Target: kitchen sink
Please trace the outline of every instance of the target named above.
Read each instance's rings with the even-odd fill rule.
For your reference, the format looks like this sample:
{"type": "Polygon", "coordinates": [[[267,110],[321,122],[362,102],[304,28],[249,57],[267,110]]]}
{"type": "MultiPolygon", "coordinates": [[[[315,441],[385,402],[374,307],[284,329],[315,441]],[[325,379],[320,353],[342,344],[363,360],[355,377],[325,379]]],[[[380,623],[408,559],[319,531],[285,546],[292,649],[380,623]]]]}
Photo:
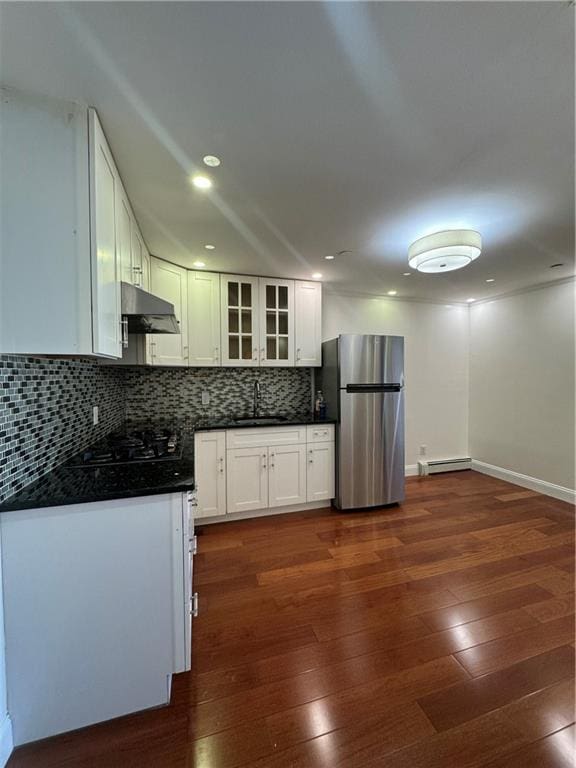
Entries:
{"type": "Polygon", "coordinates": [[[253,416],[249,417],[241,417],[232,420],[234,424],[241,426],[263,426],[280,424],[286,421],[286,417],[280,416],[253,416]]]}

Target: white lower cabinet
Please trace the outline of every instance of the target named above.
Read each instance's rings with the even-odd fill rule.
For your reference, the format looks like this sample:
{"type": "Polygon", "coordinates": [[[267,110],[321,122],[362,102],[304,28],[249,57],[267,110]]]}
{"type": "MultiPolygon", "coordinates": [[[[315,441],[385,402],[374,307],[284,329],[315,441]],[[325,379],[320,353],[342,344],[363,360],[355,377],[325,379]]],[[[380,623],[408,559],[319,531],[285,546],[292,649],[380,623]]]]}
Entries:
{"type": "Polygon", "coordinates": [[[199,432],[195,434],[195,471],[197,479],[197,502],[196,517],[206,517],[226,514],[226,433],[223,431],[199,432]]]}
{"type": "Polygon", "coordinates": [[[253,447],[227,450],[227,513],[242,512],[261,509],[268,507],[268,447],[253,447]]]}
{"type": "Polygon", "coordinates": [[[269,501],[268,506],[271,508],[306,502],[306,445],[284,445],[269,448],[269,470],[268,474],[269,482],[269,501]]]}
{"type": "Polygon", "coordinates": [[[196,605],[191,588],[193,542],[192,493],[169,494],[9,512],[0,515],[7,689],[15,746],[145,709],[169,703],[171,675],[191,668],[191,608],[196,605]]]}
{"type": "Polygon", "coordinates": [[[224,431],[197,432],[195,436],[195,460],[198,506],[196,516],[200,518],[219,517],[225,514],[244,513],[260,510],[295,506],[312,502],[328,501],[333,498],[335,488],[334,425],[314,426],[292,425],[283,427],[232,429],[224,431]]]}
{"type": "Polygon", "coordinates": [[[309,502],[332,499],[335,494],[335,469],[334,442],[318,443],[308,444],[307,449],[307,474],[306,481],[307,493],[306,500],[309,502]]]}

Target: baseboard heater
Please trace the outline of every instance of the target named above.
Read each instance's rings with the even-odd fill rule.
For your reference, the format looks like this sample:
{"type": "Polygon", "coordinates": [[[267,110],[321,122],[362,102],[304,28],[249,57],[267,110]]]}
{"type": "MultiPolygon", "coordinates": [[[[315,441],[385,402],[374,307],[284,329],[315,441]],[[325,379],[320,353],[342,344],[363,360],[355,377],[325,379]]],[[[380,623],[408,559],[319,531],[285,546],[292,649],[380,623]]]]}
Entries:
{"type": "Polygon", "coordinates": [[[422,476],[439,473],[471,469],[471,458],[458,458],[456,459],[424,461],[418,461],[418,473],[422,476]]]}

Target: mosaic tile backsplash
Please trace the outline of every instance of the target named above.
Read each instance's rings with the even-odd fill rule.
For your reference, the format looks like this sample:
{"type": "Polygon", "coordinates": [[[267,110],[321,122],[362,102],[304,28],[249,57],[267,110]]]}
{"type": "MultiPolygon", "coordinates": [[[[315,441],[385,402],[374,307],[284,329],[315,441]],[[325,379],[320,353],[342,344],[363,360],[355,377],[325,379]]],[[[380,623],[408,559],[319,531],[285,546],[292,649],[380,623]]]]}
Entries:
{"type": "Polygon", "coordinates": [[[268,369],[225,368],[129,368],[100,365],[94,361],[0,355],[0,502],[38,479],[88,445],[121,425],[124,420],[140,423],[144,421],[171,422],[191,425],[201,418],[215,418],[251,413],[254,381],[258,377],[261,388],[261,412],[288,415],[305,415],[312,410],[313,370],[304,368],[268,369]],[[92,405],[99,405],[99,425],[92,426],[92,405]],[[208,391],[210,404],[201,406],[202,391],[208,391]]]}
{"type": "Polygon", "coordinates": [[[0,358],[0,502],[42,476],[90,443],[113,430],[124,419],[124,392],[122,372],[115,368],[103,368],[93,361],[24,357],[8,355],[0,358]],[[100,407],[100,420],[97,426],[92,426],[92,407],[95,403],[100,407]]]}
{"type": "Polygon", "coordinates": [[[128,421],[139,422],[143,420],[162,422],[192,423],[203,418],[217,418],[251,413],[253,404],[253,388],[256,378],[260,383],[260,409],[262,414],[299,415],[310,413],[312,409],[312,369],[302,368],[253,369],[249,368],[197,368],[179,369],[157,368],[131,368],[124,371],[126,392],[126,417],[128,421]],[[209,405],[202,406],[202,391],[206,391],[210,399],[209,405]]]}

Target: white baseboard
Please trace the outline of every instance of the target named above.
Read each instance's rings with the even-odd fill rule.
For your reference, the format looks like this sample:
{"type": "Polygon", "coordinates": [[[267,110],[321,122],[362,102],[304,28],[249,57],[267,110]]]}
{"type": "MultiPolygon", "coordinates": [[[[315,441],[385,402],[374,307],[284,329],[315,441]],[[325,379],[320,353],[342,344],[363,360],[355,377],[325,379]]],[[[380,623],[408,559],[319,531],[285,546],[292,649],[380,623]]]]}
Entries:
{"type": "Polygon", "coordinates": [[[472,469],[484,474],[509,482],[572,504],[576,504],[576,491],[568,488],[545,481],[510,470],[473,459],[472,462],[472,469]]]}
{"type": "Polygon", "coordinates": [[[405,475],[406,477],[419,475],[418,474],[418,467],[417,463],[412,465],[405,465],[405,475]]]}
{"type": "Polygon", "coordinates": [[[304,511],[316,509],[322,509],[331,508],[331,500],[318,501],[300,504],[296,504],[273,508],[268,508],[208,517],[195,516],[194,521],[196,525],[201,525],[262,517],[294,512],[304,511]]]}
{"type": "Polygon", "coordinates": [[[0,727],[0,768],[4,768],[13,750],[13,741],[12,724],[9,715],[6,715],[2,724],[0,727]]]}

